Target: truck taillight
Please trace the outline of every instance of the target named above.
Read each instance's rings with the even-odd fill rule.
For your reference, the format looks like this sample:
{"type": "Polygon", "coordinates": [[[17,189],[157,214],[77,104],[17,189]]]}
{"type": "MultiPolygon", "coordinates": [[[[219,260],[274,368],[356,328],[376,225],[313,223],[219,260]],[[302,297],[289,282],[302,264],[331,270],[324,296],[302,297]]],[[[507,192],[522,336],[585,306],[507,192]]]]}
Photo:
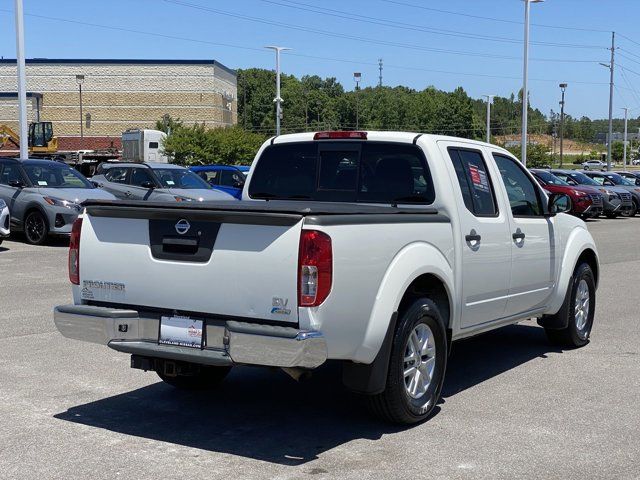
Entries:
{"type": "Polygon", "coordinates": [[[312,230],[302,230],[300,237],[298,271],[298,305],[304,307],[312,307],[320,305],[330,293],[332,282],[332,249],[330,236],[320,231],[312,230]]]}
{"type": "Polygon", "coordinates": [[[76,285],[80,284],[79,268],[80,260],[79,254],[80,246],[80,240],[82,224],[82,218],[77,218],[74,222],[72,228],[69,245],[68,267],[69,271],[69,278],[71,282],[76,285]]]}

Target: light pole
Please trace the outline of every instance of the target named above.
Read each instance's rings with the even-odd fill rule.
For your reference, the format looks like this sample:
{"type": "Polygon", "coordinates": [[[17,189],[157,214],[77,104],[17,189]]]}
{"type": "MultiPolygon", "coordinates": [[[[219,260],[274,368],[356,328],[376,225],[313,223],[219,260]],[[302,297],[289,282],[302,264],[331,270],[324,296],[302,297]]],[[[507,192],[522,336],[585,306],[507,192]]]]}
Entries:
{"type": "Polygon", "coordinates": [[[359,84],[361,80],[361,76],[362,76],[360,72],[354,72],[353,76],[356,84],[355,90],[356,92],[356,131],[359,127],[359,84]]]}
{"type": "Polygon", "coordinates": [[[79,88],[79,95],[80,117],[80,138],[83,139],[83,113],[82,90],[82,84],[84,83],[85,77],[84,75],[76,75],[76,83],[78,84],[79,88]]]}
{"type": "Polygon", "coordinates": [[[623,163],[624,169],[626,172],[627,166],[627,153],[628,123],[628,108],[624,107],[626,108],[622,108],[624,111],[624,133],[623,156],[623,163]]]}
{"type": "Polygon", "coordinates": [[[26,96],[26,79],[25,66],[24,43],[24,29],[23,6],[22,0],[15,0],[15,17],[16,39],[17,63],[19,112],[20,150],[20,159],[28,159],[28,136],[27,119],[26,96]]]}
{"type": "Polygon", "coordinates": [[[562,98],[560,102],[561,109],[560,128],[560,168],[564,167],[563,166],[563,147],[564,125],[564,115],[565,95],[565,91],[567,87],[567,83],[561,83],[559,86],[561,90],[562,94],[562,98]]]}
{"type": "Polygon", "coordinates": [[[283,101],[281,97],[280,88],[280,78],[281,74],[280,69],[280,58],[281,52],[287,50],[291,50],[290,48],[278,46],[266,46],[265,48],[274,50],[276,55],[276,96],[274,100],[276,104],[276,135],[280,136],[282,112],[281,105],[283,101]]]}
{"type": "Polygon", "coordinates": [[[483,97],[486,97],[487,101],[486,125],[486,142],[489,143],[491,142],[491,130],[490,126],[491,112],[491,106],[492,100],[495,95],[483,95],[483,97]]]}
{"type": "Polygon", "coordinates": [[[527,159],[527,146],[528,100],[528,65],[529,43],[529,25],[530,3],[542,3],[545,0],[524,0],[525,8],[524,35],[523,81],[522,104],[522,128],[521,151],[521,161],[526,167],[527,159]]]}

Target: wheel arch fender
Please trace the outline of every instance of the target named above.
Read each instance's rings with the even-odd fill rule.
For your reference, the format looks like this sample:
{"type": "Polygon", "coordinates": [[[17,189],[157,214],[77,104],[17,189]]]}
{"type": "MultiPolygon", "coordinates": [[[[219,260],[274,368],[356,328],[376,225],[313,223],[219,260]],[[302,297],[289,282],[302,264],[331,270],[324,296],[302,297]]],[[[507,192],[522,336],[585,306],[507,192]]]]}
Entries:
{"type": "Polygon", "coordinates": [[[596,285],[598,285],[600,267],[599,265],[598,254],[594,239],[586,229],[581,227],[573,229],[569,235],[564,248],[564,253],[561,264],[558,279],[553,297],[548,309],[547,314],[554,314],[558,312],[562,306],[566,296],[575,269],[579,261],[585,261],[590,264],[594,274],[596,285]]]}
{"type": "Polygon", "coordinates": [[[416,242],[408,245],[398,252],[389,265],[377,292],[376,298],[362,342],[354,356],[359,363],[347,362],[343,370],[343,381],[347,388],[358,392],[370,394],[382,391],[385,386],[392,340],[399,314],[398,309],[410,286],[419,278],[428,275],[438,280],[444,287],[449,304],[447,308],[448,315],[443,320],[448,330],[458,312],[453,291],[453,270],[443,253],[433,245],[425,242],[416,242]]]}
{"type": "Polygon", "coordinates": [[[40,212],[44,218],[46,223],[47,229],[48,230],[51,228],[49,218],[46,211],[44,207],[36,201],[30,201],[24,208],[24,212],[22,220],[22,229],[25,230],[25,223],[26,219],[30,212],[36,210],[40,212]]]}

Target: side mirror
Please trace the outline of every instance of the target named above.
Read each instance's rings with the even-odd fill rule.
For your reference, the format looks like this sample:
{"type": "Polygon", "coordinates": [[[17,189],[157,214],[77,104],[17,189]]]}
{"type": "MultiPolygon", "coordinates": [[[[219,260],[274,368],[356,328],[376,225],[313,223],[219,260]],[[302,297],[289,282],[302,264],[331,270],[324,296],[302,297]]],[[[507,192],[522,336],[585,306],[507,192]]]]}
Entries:
{"type": "Polygon", "coordinates": [[[243,181],[237,181],[233,183],[233,187],[235,188],[239,188],[239,189],[244,187],[245,182],[243,181]]]}
{"type": "Polygon", "coordinates": [[[565,194],[555,193],[549,195],[548,204],[548,215],[553,216],[559,213],[565,213],[570,211],[572,207],[572,203],[570,197],[565,194]]]}
{"type": "Polygon", "coordinates": [[[10,187],[18,188],[20,189],[24,187],[24,185],[22,181],[18,180],[10,180],[8,183],[10,187]]]}
{"type": "Polygon", "coordinates": [[[144,181],[146,182],[142,182],[140,186],[143,188],[152,189],[156,188],[155,187],[155,184],[151,181],[144,181]]]}

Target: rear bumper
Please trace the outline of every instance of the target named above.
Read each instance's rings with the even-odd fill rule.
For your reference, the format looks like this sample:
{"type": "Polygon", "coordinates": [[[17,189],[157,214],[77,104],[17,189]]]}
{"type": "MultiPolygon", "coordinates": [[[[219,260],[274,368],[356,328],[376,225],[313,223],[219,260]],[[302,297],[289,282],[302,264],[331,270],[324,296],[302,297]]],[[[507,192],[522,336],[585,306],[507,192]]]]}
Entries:
{"type": "Polygon", "coordinates": [[[320,332],[299,330],[294,328],[230,321],[217,325],[206,324],[206,345],[200,349],[158,344],[159,318],[140,317],[137,311],[82,305],[64,305],[54,308],[54,322],[59,332],[67,338],[106,345],[117,351],[143,356],[189,362],[207,365],[224,365],[243,364],[282,367],[316,368],[327,360],[326,340],[320,332]]]}

